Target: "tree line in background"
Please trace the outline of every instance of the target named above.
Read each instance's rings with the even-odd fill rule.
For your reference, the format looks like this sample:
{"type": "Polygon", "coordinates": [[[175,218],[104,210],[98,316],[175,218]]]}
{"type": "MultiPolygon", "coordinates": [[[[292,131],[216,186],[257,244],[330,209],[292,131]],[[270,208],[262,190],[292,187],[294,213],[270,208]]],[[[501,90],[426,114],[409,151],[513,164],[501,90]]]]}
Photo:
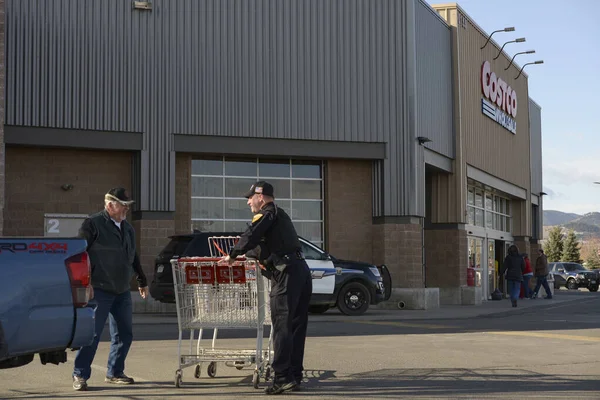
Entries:
{"type": "Polygon", "coordinates": [[[544,250],[549,262],[555,262],[560,261],[569,262],[584,263],[588,269],[593,269],[600,268],[600,240],[597,239],[588,241],[583,244],[580,243],[573,230],[569,230],[565,236],[560,226],[556,226],[550,230],[548,238],[544,244],[544,250]]]}

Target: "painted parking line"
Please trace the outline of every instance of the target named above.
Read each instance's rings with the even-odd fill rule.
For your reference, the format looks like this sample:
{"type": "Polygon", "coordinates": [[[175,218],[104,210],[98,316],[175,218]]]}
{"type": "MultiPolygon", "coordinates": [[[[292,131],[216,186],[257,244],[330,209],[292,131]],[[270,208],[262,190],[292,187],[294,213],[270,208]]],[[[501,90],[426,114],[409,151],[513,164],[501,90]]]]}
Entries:
{"type": "Polygon", "coordinates": [[[486,334],[497,335],[513,336],[534,337],[540,338],[559,339],[564,339],[595,342],[600,342],[600,337],[591,337],[575,335],[557,334],[552,333],[534,332],[519,332],[502,331],[498,332],[485,332],[486,334]]]}
{"type": "Polygon", "coordinates": [[[376,325],[384,326],[399,327],[417,328],[428,329],[447,329],[456,328],[455,326],[443,325],[430,324],[410,323],[406,322],[384,321],[349,321],[349,322],[361,324],[376,325]]]}

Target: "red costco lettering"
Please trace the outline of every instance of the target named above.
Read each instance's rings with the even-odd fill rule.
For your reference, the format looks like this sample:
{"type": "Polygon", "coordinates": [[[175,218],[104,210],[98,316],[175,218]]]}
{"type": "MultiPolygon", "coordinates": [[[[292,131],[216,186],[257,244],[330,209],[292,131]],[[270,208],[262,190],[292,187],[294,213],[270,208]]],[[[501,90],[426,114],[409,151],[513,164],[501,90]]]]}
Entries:
{"type": "Polygon", "coordinates": [[[517,95],[515,90],[510,87],[507,83],[500,78],[497,77],[495,73],[491,71],[491,66],[488,60],[482,64],[481,73],[481,79],[482,91],[485,97],[489,99],[492,103],[496,103],[499,108],[516,119],[517,111],[517,95]]]}

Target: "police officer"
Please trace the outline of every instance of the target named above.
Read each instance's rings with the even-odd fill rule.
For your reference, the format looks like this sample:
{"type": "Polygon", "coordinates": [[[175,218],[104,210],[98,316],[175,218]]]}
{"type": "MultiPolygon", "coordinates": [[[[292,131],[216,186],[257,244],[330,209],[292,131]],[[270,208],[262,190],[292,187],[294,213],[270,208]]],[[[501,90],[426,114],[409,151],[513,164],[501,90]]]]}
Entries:
{"type": "Polygon", "coordinates": [[[312,289],[312,280],[309,268],[302,255],[300,243],[295,229],[289,215],[274,203],[274,190],[272,185],[264,181],[259,181],[252,185],[249,192],[245,196],[254,215],[252,223],[242,235],[237,243],[231,250],[228,256],[222,258],[223,262],[231,264],[237,256],[255,251],[260,247],[260,261],[270,273],[272,281],[270,299],[274,352],[272,366],[274,373],[273,385],[264,390],[268,394],[278,394],[291,390],[296,390],[302,379],[304,351],[308,318],[308,310],[312,289]]]}

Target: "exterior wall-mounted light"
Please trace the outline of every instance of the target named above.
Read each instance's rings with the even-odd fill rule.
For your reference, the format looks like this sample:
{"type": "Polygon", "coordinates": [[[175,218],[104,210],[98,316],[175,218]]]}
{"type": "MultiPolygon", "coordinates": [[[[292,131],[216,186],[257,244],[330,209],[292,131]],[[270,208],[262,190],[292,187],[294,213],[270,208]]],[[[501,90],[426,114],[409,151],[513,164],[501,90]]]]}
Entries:
{"type": "Polygon", "coordinates": [[[505,69],[506,71],[511,66],[516,56],[522,54],[531,54],[535,53],[535,50],[527,50],[529,51],[520,52],[516,53],[512,58],[509,64],[505,69]]]}
{"type": "Polygon", "coordinates": [[[513,27],[506,27],[506,28],[494,31],[488,37],[486,42],[483,47],[479,48],[482,49],[486,47],[486,46],[489,42],[493,34],[497,33],[498,32],[510,32],[515,31],[515,28],[513,27]]]}
{"type": "Polygon", "coordinates": [[[133,7],[134,9],[147,10],[152,10],[152,4],[151,2],[141,1],[134,1],[133,3],[133,7]]]}
{"type": "Polygon", "coordinates": [[[518,79],[520,76],[522,72],[525,67],[525,66],[533,64],[543,64],[544,62],[543,60],[540,60],[533,62],[525,64],[524,64],[519,73],[515,79],[518,79]]]}
{"type": "Polygon", "coordinates": [[[432,140],[428,138],[423,136],[418,136],[417,139],[420,145],[423,145],[428,142],[432,142],[432,140]]]}
{"type": "Polygon", "coordinates": [[[503,50],[506,45],[506,44],[513,43],[519,43],[524,42],[527,40],[524,38],[518,38],[516,39],[511,41],[505,42],[501,48],[498,53],[493,59],[495,60],[499,57],[503,50]]]}

